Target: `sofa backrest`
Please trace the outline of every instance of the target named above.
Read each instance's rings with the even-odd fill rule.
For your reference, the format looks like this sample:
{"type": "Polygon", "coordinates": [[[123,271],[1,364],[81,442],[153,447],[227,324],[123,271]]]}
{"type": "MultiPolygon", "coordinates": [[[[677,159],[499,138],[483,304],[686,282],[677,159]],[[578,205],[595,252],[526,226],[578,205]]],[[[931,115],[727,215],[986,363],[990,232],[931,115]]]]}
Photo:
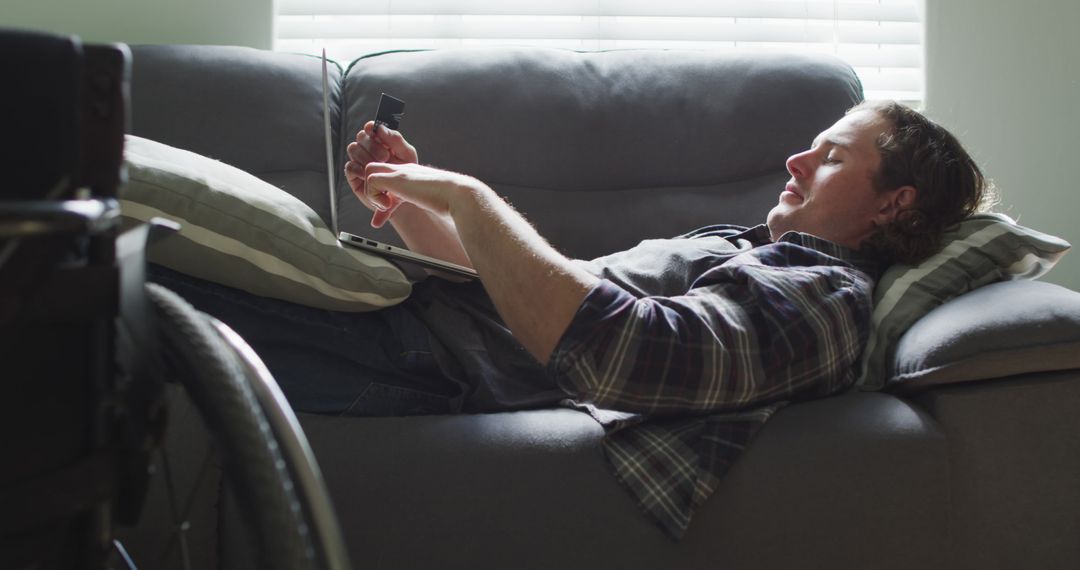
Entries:
{"type": "MultiPolygon", "coordinates": [[[[861,86],[849,66],[831,57],[815,55],[735,55],[702,51],[631,50],[584,52],[537,48],[482,48],[376,54],[358,59],[343,73],[331,66],[332,114],[335,126],[336,172],[340,172],[344,146],[364,122],[373,118],[381,92],[407,101],[402,131],[419,149],[422,162],[474,175],[492,186],[527,216],[554,245],[573,257],[592,257],[634,245],[642,239],[671,236],[710,223],[760,224],[788,176],[783,162],[861,99],[861,86]]],[[[321,72],[318,58],[227,47],[185,46],[145,46],[134,48],[133,133],[212,156],[249,171],[295,194],[329,219],[322,137],[321,72]]],[[[356,201],[338,173],[338,206],[341,229],[393,241],[391,230],[372,231],[367,222],[371,215],[356,201]]]]}

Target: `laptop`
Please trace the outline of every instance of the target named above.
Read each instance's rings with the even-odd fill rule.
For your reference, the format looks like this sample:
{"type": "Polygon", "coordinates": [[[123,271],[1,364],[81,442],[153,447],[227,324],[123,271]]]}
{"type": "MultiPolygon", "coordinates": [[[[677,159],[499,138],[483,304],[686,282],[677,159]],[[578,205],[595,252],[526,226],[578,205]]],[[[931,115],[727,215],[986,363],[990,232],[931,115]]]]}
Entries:
{"type": "Polygon", "coordinates": [[[325,49],[322,49],[322,76],[324,129],[332,231],[337,234],[340,243],[379,255],[392,261],[411,264],[440,273],[466,279],[477,279],[479,274],[473,269],[413,252],[407,249],[394,246],[346,232],[341,232],[338,225],[337,200],[331,122],[329,110],[329,91],[328,68],[325,49]]]}

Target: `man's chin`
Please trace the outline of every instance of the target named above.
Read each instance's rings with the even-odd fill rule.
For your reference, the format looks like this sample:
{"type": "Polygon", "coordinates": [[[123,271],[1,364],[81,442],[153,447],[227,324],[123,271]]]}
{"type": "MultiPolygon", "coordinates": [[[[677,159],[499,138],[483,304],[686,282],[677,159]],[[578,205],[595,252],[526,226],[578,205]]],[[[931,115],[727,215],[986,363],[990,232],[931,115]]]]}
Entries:
{"type": "Polygon", "coordinates": [[[791,230],[789,221],[786,216],[786,211],[785,213],[779,205],[770,211],[767,217],[766,224],[770,232],[771,239],[775,241],[786,232],[791,230]]]}

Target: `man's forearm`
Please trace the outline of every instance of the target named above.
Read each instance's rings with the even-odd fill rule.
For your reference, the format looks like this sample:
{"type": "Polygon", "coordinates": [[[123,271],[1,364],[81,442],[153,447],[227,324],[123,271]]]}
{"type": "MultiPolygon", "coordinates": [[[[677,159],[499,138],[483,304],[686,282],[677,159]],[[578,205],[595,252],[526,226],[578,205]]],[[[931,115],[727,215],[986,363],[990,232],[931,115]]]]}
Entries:
{"type": "Polygon", "coordinates": [[[545,364],[585,297],[597,281],[596,277],[577,267],[548,244],[527,221],[488,187],[477,182],[461,192],[449,209],[466,250],[498,312],[515,336],[532,355],[545,364]]]}
{"type": "Polygon", "coordinates": [[[463,246],[459,235],[451,220],[405,203],[399,208],[390,219],[390,223],[411,251],[467,267],[474,267],[463,246]]]}

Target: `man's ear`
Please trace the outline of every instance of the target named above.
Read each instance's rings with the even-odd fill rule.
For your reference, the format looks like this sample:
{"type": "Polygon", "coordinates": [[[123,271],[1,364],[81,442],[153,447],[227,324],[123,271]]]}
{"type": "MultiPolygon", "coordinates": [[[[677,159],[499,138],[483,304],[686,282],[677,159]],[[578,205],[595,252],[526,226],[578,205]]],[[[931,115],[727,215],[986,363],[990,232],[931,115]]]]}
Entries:
{"type": "Polygon", "coordinates": [[[875,222],[879,225],[887,224],[892,222],[900,212],[911,207],[916,201],[918,191],[913,185],[906,185],[884,193],[881,207],[875,218],[875,222]]]}

